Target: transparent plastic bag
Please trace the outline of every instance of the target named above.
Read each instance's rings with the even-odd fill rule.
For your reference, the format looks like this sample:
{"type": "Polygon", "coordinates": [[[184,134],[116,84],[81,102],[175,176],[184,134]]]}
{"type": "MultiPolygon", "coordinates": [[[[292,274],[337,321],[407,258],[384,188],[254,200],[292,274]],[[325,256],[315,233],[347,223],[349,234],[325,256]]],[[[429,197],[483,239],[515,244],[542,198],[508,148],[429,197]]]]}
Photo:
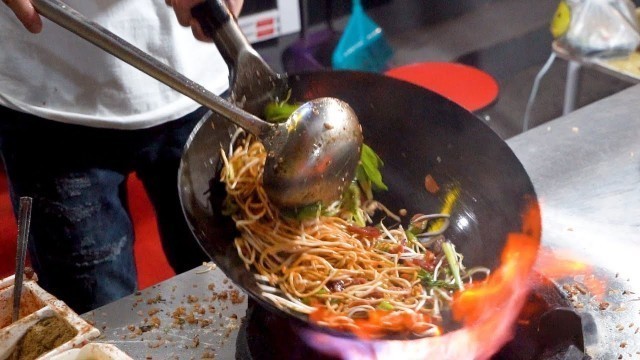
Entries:
{"type": "Polygon", "coordinates": [[[561,45],[572,53],[581,56],[591,56],[606,57],[625,56],[636,50],[640,42],[640,28],[633,3],[628,0],[565,0],[571,11],[571,17],[568,29],[560,38],[561,45]]]}

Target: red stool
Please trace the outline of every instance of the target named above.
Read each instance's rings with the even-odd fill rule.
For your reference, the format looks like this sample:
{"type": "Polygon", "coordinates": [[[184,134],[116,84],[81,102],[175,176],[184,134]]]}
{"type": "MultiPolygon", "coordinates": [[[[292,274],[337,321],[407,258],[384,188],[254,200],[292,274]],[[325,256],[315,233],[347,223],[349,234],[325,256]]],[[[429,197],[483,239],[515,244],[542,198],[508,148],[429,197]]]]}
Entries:
{"type": "Polygon", "coordinates": [[[460,105],[471,112],[479,110],[491,104],[496,100],[499,88],[495,79],[488,74],[476,68],[458,63],[438,62],[424,62],[399,67],[388,70],[385,74],[391,77],[409,82],[423,87],[441,95],[460,105]]]}

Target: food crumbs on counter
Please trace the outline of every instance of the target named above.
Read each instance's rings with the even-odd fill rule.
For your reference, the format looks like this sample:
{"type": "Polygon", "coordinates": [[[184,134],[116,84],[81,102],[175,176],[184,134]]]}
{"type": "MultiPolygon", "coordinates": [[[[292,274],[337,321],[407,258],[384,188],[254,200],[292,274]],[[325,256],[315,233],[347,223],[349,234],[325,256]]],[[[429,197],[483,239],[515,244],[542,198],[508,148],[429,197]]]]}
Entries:
{"type": "Polygon", "coordinates": [[[616,327],[616,328],[618,331],[622,331],[626,328],[621,324],[617,324],[616,327]]]}
{"type": "Polygon", "coordinates": [[[157,341],[149,342],[147,346],[150,348],[158,348],[166,343],[167,342],[163,340],[159,340],[157,341]]]}
{"type": "Polygon", "coordinates": [[[147,304],[152,305],[150,304],[155,304],[159,302],[163,302],[165,301],[161,296],[160,294],[157,294],[155,297],[147,299],[146,302],[147,304]]]}
{"type": "Polygon", "coordinates": [[[600,310],[605,310],[611,305],[608,302],[604,301],[602,302],[600,302],[599,307],[600,310]]]}
{"type": "Polygon", "coordinates": [[[242,294],[241,296],[240,293],[238,290],[232,290],[228,293],[230,293],[230,297],[232,304],[239,304],[243,302],[245,298],[242,294]]]}
{"type": "Polygon", "coordinates": [[[570,227],[566,229],[568,230],[567,231],[571,232],[575,230],[571,227],[570,227]]]}
{"type": "Polygon", "coordinates": [[[215,289],[215,285],[214,283],[210,283],[208,286],[208,290],[210,290],[211,291],[215,289]]]}
{"type": "Polygon", "coordinates": [[[153,326],[156,326],[154,327],[159,328],[161,324],[161,320],[156,316],[152,316],[150,320],[153,326]]]}
{"type": "Polygon", "coordinates": [[[197,274],[201,274],[206,273],[210,271],[215,270],[217,267],[217,265],[212,262],[203,262],[202,265],[205,268],[202,270],[200,270],[195,273],[197,274]]]}
{"type": "Polygon", "coordinates": [[[160,313],[160,309],[158,308],[152,308],[148,310],[147,314],[150,316],[152,316],[158,313],[159,311],[160,313]]]}
{"type": "Polygon", "coordinates": [[[207,351],[202,354],[202,360],[215,360],[215,355],[212,353],[207,351]]]}
{"type": "Polygon", "coordinates": [[[578,133],[579,132],[579,128],[577,127],[572,127],[571,131],[574,133],[578,133]]]}
{"type": "Polygon", "coordinates": [[[582,295],[586,295],[588,293],[588,289],[581,283],[577,283],[573,286],[575,286],[575,289],[579,291],[582,295]]]}

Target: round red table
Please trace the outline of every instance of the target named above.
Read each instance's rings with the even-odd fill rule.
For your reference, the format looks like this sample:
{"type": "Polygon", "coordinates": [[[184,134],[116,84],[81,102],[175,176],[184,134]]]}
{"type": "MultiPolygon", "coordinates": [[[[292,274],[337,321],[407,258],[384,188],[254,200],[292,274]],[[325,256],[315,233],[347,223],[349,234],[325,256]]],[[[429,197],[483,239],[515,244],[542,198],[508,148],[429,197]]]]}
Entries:
{"type": "Polygon", "coordinates": [[[495,101],[498,95],[499,87],[495,79],[490,75],[474,67],[457,63],[441,62],[426,62],[402,66],[388,70],[385,75],[406,81],[423,87],[441,95],[460,105],[471,112],[479,110],[489,105],[495,101]]]}

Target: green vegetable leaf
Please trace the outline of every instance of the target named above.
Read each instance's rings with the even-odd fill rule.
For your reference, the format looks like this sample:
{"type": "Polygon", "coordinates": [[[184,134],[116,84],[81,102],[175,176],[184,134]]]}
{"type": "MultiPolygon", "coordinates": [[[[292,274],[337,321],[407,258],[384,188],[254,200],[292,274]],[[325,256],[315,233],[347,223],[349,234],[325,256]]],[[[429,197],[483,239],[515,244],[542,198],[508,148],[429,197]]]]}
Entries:
{"type": "Polygon", "coordinates": [[[301,103],[289,103],[291,92],[290,89],[287,94],[285,99],[279,102],[272,102],[267,104],[264,111],[265,120],[269,122],[276,123],[280,123],[286,121],[293,112],[301,106],[301,103]]]}
{"type": "Polygon", "coordinates": [[[278,103],[273,102],[266,105],[264,112],[265,120],[269,122],[276,123],[280,123],[286,121],[289,117],[295,110],[299,108],[300,104],[295,103],[293,104],[289,104],[285,102],[278,103]]]}
{"type": "Polygon", "coordinates": [[[321,289],[317,291],[314,295],[320,295],[329,294],[329,291],[325,288],[321,288],[321,289]]]}
{"type": "Polygon", "coordinates": [[[415,234],[411,231],[411,228],[410,228],[406,230],[405,231],[405,235],[406,235],[409,242],[414,243],[418,243],[418,239],[415,234]]]}
{"type": "Polygon", "coordinates": [[[320,202],[313,204],[301,208],[291,209],[286,209],[281,212],[283,216],[301,221],[312,219],[318,217],[322,212],[322,206],[320,202]]]}
{"type": "Polygon", "coordinates": [[[448,283],[442,280],[433,280],[433,274],[423,269],[421,269],[418,274],[418,278],[421,279],[422,285],[428,289],[435,288],[442,288],[448,290],[457,290],[458,288],[457,284],[448,283]]]}
{"type": "Polygon", "coordinates": [[[359,226],[365,226],[366,222],[364,218],[361,213],[360,206],[361,205],[360,196],[361,195],[360,190],[355,183],[351,183],[347,189],[343,194],[341,208],[346,211],[351,215],[351,220],[359,226]]]}
{"type": "Polygon", "coordinates": [[[363,170],[366,177],[373,185],[375,189],[380,190],[388,190],[388,187],[383,183],[382,179],[382,175],[380,169],[384,164],[380,157],[374,152],[372,148],[365,144],[363,145],[361,153],[361,157],[359,167],[363,170]]]}
{"type": "Polygon", "coordinates": [[[389,311],[393,310],[394,308],[392,304],[387,301],[383,300],[378,304],[377,308],[382,310],[389,311]]]}

